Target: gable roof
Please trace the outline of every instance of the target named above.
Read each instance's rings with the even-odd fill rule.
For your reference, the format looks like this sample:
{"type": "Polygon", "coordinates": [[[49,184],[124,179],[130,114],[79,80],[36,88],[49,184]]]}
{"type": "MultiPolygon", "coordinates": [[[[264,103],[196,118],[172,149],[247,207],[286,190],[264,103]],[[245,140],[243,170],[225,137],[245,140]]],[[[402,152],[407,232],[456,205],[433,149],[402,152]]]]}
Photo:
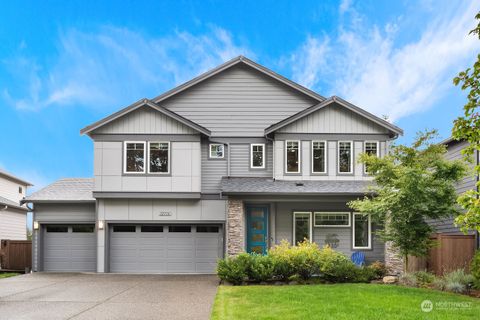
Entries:
{"type": "Polygon", "coordinates": [[[150,107],[155,110],[160,112],[165,115],[207,136],[211,135],[210,131],[202,126],[201,126],[196,123],[181,116],[176,113],[158,105],[146,98],[138,101],[129,106],[102,119],[80,130],[80,134],[88,134],[97,129],[115,120],[140,108],[146,106],[150,107]]]}
{"type": "Polygon", "coordinates": [[[265,129],[265,136],[296,121],[300,119],[333,103],[336,103],[359,115],[364,117],[382,127],[386,128],[396,136],[403,135],[403,130],[387,121],[380,118],[359,107],[354,105],[343,99],[336,96],[332,96],[326,100],[306,109],[303,110],[265,129]]]}
{"type": "Polygon", "coordinates": [[[94,202],[95,200],[92,194],[94,186],[94,178],[64,178],[66,179],[61,179],[45,187],[22,200],[22,203],[55,202],[94,202]]]}
{"type": "Polygon", "coordinates": [[[18,177],[0,168],[0,176],[2,176],[14,181],[22,184],[28,186],[33,186],[33,184],[18,177]]]}
{"type": "Polygon", "coordinates": [[[215,75],[232,67],[238,65],[245,65],[258,71],[294,89],[320,102],[325,100],[326,98],[315,92],[297,83],[290,80],[267,68],[241,55],[240,55],[192,79],[152,99],[153,102],[158,103],[187,89],[201,82],[210,78],[215,75]]]}

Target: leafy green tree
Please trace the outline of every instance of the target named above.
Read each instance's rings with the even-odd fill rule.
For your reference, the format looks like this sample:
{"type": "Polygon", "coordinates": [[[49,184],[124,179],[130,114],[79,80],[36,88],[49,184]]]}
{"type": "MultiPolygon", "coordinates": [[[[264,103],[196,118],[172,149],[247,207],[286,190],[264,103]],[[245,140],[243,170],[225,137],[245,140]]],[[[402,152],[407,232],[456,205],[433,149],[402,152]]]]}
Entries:
{"type": "Polygon", "coordinates": [[[359,160],[368,167],[370,175],[375,179],[371,189],[373,196],[369,196],[349,202],[348,205],[354,210],[371,215],[373,221],[382,227],[376,233],[385,241],[391,241],[393,247],[397,248],[404,261],[404,272],[408,263],[408,255],[425,256],[433,243],[429,238],[434,229],[425,220],[442,218],[457,212],[455,182],[459,181],[464,175],[466,168],[463,161],[449,161],[444,158],[446,146],[431,143],[436,134],[436,130],[418,133],[416,141],[410,146],[399,145],[391,147],[391,152],[383,158],[379,158],[374,155],[362,154],[359,160]]]}
{"type": "MultiPolygon", "coordinates": [[[[454,121],[454,127],[452,131],[453,138],[457,140],[463,140],[469,142],[468,146],[463,152],[467,160],[471,161],[475,153],[480,151],[480,116],[479,112],[480,102],[480,54],[478,54],[477,59],[471,68],[467,68],[466,70],[461,72],[452,80],[455,85],[461,85],[461,89],[468,91],[467,102],[463,108],[464,114],[454,121]]],[[[460,205],[464,208],[464,211],[456,217],[455,222],[465,233],[471,230],[475,230],[480,231],[480,193],[476,190],[471,190],[459,196],[458,201],[460,205]]],[[[480,39],[480,11],[475,17],[479,22],[476,28],[470,31],[470,34],[474,35],[480,39]]],[[[476,175],[480,174],[480,166],[475,166],[474,171],[476,175]]]]}

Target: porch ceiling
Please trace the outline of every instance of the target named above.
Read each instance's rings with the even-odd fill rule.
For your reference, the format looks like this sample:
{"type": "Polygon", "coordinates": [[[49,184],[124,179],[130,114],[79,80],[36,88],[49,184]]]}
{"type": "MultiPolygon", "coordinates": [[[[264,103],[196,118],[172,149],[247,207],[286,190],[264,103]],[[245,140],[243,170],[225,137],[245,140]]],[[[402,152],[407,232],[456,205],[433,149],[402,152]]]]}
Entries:
{"type": "Polygon", "coordinates": [[[233,177],[223,177],[221,184],[222,193],[226,195],[243,195],[266,194],[270,195],[277,194],[302,195],[357,195],[370,193],[368,187],[373,182],[369,181],[334,181],[330,180],[312,181],[301,181],[279,180],[275,180],[271,178],[233,177]]]}

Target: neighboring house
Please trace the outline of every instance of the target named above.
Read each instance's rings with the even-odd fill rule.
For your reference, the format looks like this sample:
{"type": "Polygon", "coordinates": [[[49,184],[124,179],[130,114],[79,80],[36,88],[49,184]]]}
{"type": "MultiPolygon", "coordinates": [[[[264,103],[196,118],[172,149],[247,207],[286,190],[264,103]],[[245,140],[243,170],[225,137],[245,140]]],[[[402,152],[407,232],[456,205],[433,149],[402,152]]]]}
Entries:
{"type": "MultiPolygon", "coordinates": [[[[459,195],[469,190],[476,190],[477,186],[476,185],[478,178],[473,171],[473,167],[480,164],[478,152],[475,152],[473,156],[472,162],[468,164],[472,170],[456,185],[456,189],[459,195]]],[[[449,138],[439,143],[445,145],[447,148],[446,158],[449,160],[461,160],[464,156],[461,152],[469,143],[465,141],[459,141],[449,138]]],[[[437,233],[458,235],[463,234],[458,227],[455,226],[454,221],[454,217],[432,220],[428,221],[435,229],[437,233]]],[[[477,238],[476,247],[479,248],[479,244],[478,233],[475,233],[477,238]]],[[[474,234],[473,230],[470,234],[474,234]]]]}
{"type": "Polygon", "coordinates": [[[359,153],[366,152],[384,156],[388,151],[390,142],[403,133],[401,129],[338,97],[326,98],[291,81],[244,57],[238,57],[153,99],[144,99],[80,130],[94,141],[94,177],[90,179],[62,179],[28,197],[26,201],[33,204],[34,218],[33,271],[77,271],[167,273],[214,273],[217,259],[244,251],[265,253],[268,248],[284,239],[294,243],[306,238],[322,246],[327,244],[348,255],[356,251],[364,251],[367,261],[384,260],[385,245],[372,236],[373,227],[369,217],[354,213],[346,205],[347,201],[365,196],[370,179],[363,165],[357,163],[359,153]]]}
{"type": "Polygon", "coordinates": [[[32,184],[9,173],[1,169],[0,170],[0,240],[4,240],[8,239],[13,240],[27,240],[27,215],[28,209],[25,205],[21,205],[20,202],[26,195],[27,187],[32,186],[32,184]]]}

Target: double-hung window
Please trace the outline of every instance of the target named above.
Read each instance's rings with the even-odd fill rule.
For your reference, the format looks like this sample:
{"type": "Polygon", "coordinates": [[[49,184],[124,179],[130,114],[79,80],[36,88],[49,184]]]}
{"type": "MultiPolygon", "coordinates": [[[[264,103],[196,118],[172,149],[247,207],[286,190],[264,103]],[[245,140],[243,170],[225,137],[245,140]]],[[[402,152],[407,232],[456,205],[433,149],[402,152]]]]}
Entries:
{"type": "Polygon", "coordinates": [[[361,213],[353,213],[353,237],[352,235],[353,243],[353,249],[371,249],[371,226],[370,215],[361,213]]]}
{"type": "Polygon", "coordinates": [[[148,172],[156,174],[169,174],[170,142],[148,142],[148,153],[149,165],[148,172]]]}
{"type": "Polygon", "coordinates": [[[265,144],[251,144],[250,149],[250,167],[254,169],[261,169],[265,168],[265,144]]]}
{"type": "Polygon", "coordinates": [[[299,173],[300,171],[300,141],[295,141],[287,140],[285,143],[286,149],[285,147],[286,154],[285,159],[286,157],[286,173],[299,173]]]}
{"type": "Polygon", "coordinates": [[[136,174],[141,173],[145,173],[146,171],[145,163],[146,149],[146,142],[125,142],[124,151],[124,173],[132,173],[136,174]]]}
{"type": "Polygon", "coordinates": [[[326,165],[326,142],[324,141],[312,141],[312,173],[326,173],[327,168],[326,165]]]}
{"type": "Polygon", "coordinates": [[[306,240],[312,242],[312,212],[293,212],[293,242],[295,246],[300,242],[302,242],[306,240]]]}
{"type": "Polygon", "coordinates": [[[339,141],[338,144],[338,172],[341,173],[353,173],[353,157],[352,142],[350,141],[339,141]]]}
{"type": "MultiPolygon", "coordinates": [[[[364,153],[365,153],[369,155],[373,155],[377,157],[379,156],[379,142],[377,141],[365,141],[364,148],[364,153]]],[[[366,164],[364,166],[365,173],[368,173],[368,168],[366,164]]]]}
{"type": "Polygon", "coordinates": [[[224,145],[222,144],[210,144],[209,147],[209,157],[213,159],[223,159],[224,157],[224,145]]]}

